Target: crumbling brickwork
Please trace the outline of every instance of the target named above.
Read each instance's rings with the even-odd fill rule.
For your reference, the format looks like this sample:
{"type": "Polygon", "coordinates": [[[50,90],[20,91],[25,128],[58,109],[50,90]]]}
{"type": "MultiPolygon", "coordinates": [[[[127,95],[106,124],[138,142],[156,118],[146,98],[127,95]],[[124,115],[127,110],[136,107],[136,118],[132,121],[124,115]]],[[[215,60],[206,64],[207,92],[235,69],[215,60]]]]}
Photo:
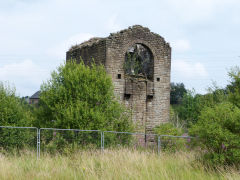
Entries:
{"type": "Polygon", "coordinates": [[[87,66],[94,58],[95,63],[104,65],[108,74],[112,76],[115,89],[115,93],[118,98],[122,102],[132,110],[132,119],[137,125],[139,131],[148,133],[152,133],[153,128],[161,123],[169,122],[170,100],[170,81],[171,59],[171,49],[168,43],[159,35],[150,31],[149,29],[139,25],[135,25],[119,32],[110,34],[110,36],[105,38],[93,38],[79,45],[72,47],[67,53],[67,60],[71,59],[75,59],[79,62],[81,58],[87,66]],[[126,63],[128,62],[130,69],[126,69],[126,63]],[[138,66],[133,66],[135,62],[138,66]],[[128,57],[130,61],[126,61],[128,57]]]}

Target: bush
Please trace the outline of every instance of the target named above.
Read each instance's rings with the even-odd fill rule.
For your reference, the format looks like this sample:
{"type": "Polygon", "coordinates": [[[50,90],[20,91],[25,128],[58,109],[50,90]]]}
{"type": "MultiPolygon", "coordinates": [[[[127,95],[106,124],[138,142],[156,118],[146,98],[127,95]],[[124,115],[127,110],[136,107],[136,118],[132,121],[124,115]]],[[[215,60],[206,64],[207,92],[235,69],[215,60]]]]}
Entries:
{"type": "Polygon", "coordinates": [[[44,152],[48,152],[53,154],[57,152],[62,153],[72,152],[77,151],[81,149],[96,149],[101,147],[101,132],[95,131],[66,131],[50,130],[42,129],[41,132],[41,151],[44,152]]]}
{"type": "MultiPolygon", "coordinates": [[[[186,140],[186,139],[170,137],[161,137],[161,146],[162,150],[172,152],[174,152],[178,150],[182,150],[186,148],[187,147],[186,140]]],[[[183,129],[175,127],[172,123],[164,123],[166,124],[161,124],[161,125],[156,127],[155,129],[155,133],[159,135],[166,135],[179,136],[183,135],[184,132],[183,129]]]]}
{"type": "Polygon", "coordinates": [[[202,110],[206,107],[213,107],[217,104],[219,103],[226,102],[228,98],[227,94],[225,90],[220,88],[213,84],[213,88],[208,88],[208,93],[204,95],[197,94],[196,95],[194,91],[187,91],[186,95],[185,93],[182,100],[182,104],[177,106],[173,106],[173,107],[175,111],[179,116],[180,122],[185,122],[187,127],[190,127],[197,122],[200,114],[202,110]]]}
{"type": "Polygon", "coordinates": [[[0,82],[0,125],[3,126],[31,126],[33,119],[32,113],[27,105],[22,102],[20,98],[17,97],[15,93],[15,89],[11,87],[7,84],[2,84],[4,83],[0,82]]]}
{"type": "Polygon", "coordinates": [[[237,67],[232,68],[230,72],[228,74],[231,80],[231,84],[227,86],[227,88],[229,95],[229,101],[233,103],[234,105],[238,106],[239,109],[240,107],[240,68],[236,66],[237,67]]]}
{"type": "MultiPolygon", "coordinates": [[[[75,63],[75,61],[72,61],[60,66],[57,70],[52,73],[51,79],[47,82],[42,84],[39,105],[37,112],[38,119],[35,124],[39,127],[49,127],[69,129],[97,130],[120,131],[132,131],[132,125],[127,111],[123,105],[122,105],[115,99],[111,77],[107,75],[103,66],[98,66],[93,63],[91,66],[85,66],[83,62],[79,64],[75,63]]],[[[92,141],[96,141],[99,139],[94,139],[92,141]]]]}
{"type": "MultiPolygon", "coordinates": [[[[31,126],[33,121],[33,116],[31,111],[29,107],[21,101],[21,99],[16,96],[15,93],[15,89],[11,87],[7,84],[2,84],[4,83],[0,82],[0,126],[31,126]]],[[[36,135],[32,134],[33,130],[19,129],[0,128],[0,148],[3,148],[4,150],[8,150],[8,151],[15,148],[20,149],[24,147],[24,144],[33,144],[34,138],[36,135]]],[[[35,130],[34,133],[36,132],[35,130]]]]}
{"type": "Polygon", "coordinates": [[[193,125],[189,131],[191,135],[195,135],[199,137],[199,140],[202,146],[205,150],[203,156],[204,160],[209,163],[213,165],[221,164],[224,165],[233,165],[231,164],[239,165],[240,161],[240,109],[236,106],[228,102],[223,102],[225,103],[218,104],[213,107],[207,107],[201,111],[198,122],[194,126],[193,125]]]}
{"type": "Polygon", "coordinates": [[[186,121],[183,121],[185,120],[179,118],[178,111],[175,109],[177,108],[172,106],[174,105],[170,105],[170,121],[175,127],[183,129],[186,128],[186,121]]]}

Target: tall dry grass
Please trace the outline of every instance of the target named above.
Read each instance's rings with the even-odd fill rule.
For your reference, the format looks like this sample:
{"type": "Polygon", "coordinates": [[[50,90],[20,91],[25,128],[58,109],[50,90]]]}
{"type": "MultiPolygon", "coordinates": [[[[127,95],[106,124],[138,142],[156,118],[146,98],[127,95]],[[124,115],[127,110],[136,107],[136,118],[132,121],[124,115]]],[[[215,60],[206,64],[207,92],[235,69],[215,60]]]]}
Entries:
{"type": "Polygon", "coordinates": [[[22,156],[12,155],[8,156],[0,155],[0,179],[45,179],[102,179],[106,180],[111,179],[139,179],[137,180],[146,179],[155,179],[166,180],[170,179],[183,180],[205,180],[209,179],[213,180],[226,179],[240,179],[240,175],[238,171],[233,169],[220,169],[217,171],[208,170],[202,165],[195,161],[195,153],[184,152],[180,152],[173,154],[162,153],[161,156],[152,153],[135,151],[124,149],[118,150],[105,150],[103,154],[99,151],[84,151],[68,155],[56,155],[52,156],[47,154],[41,156],[40,160],[36,160],[36,154],[29,152],[25,152],[22,156]]]}

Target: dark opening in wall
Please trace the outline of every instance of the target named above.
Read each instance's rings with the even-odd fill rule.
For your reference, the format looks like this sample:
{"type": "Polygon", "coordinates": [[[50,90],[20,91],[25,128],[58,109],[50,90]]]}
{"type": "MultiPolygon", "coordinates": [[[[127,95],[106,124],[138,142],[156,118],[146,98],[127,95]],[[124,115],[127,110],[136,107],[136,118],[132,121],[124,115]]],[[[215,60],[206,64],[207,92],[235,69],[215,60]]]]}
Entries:
{"type": "Polygon", "coordinates": [[[153,80],[154,64],[153,55],[150,49],[146,46],[142,44],[137,44],[139,43],[135,44],[128,49],[125,55],[125,61],[124,66],[125,74],[130,76],[137,77],[142,77],[146,78],[150,80],[153,80]]]}
{"type": "Polygon", "coordinates": [[[124,98],[125,100],[129,100],[131,96],[130,94],[124,94],[124,98]]]}
{"type": "Polygon", "coordinates": [[[147,95],[147,101],[152,101],[153,97],[153,95],[147,95]]]}
{"type": "Polygon", "coordinates": [[[121,79],[121,74],[118,74],[117,77],[119,79],[121,79]]]}
{"type": "Polygon", "coordinates": [[[157,81],[160,81],[160,78],[157,78],[157,81]]]}

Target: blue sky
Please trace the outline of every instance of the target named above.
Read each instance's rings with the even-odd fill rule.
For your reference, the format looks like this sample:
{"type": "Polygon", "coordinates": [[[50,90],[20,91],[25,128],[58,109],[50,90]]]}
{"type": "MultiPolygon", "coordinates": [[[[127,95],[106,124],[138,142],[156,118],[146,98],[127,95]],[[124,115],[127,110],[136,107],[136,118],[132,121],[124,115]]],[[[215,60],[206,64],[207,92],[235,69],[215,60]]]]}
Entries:
{"type": "Polygon", "coordinates": [[[95,36],[100,37],[108,36],[110,32],[115,32],[135,24],[139,24],[148,27],[152,31],[161,35],[169,42],[172,48],[172,65],[171,82],[183,82],[189,90],[194,88],[197,93],[206,93],[206,89],[215,81],[219,87],[224,87],[228,82],[227,72],[233,66],[240,65],[240,0],[234,0],[150,0],[146,1],[138,0],[83,0],[7,0],[0,0],[0,81],[6,81],[15,86],[18,95],[23,96],[31,95],[39,89],[42,82],[50,78],[50,72],[65,61],[65,53],[70,46],[88,39],[95,36]]]}

